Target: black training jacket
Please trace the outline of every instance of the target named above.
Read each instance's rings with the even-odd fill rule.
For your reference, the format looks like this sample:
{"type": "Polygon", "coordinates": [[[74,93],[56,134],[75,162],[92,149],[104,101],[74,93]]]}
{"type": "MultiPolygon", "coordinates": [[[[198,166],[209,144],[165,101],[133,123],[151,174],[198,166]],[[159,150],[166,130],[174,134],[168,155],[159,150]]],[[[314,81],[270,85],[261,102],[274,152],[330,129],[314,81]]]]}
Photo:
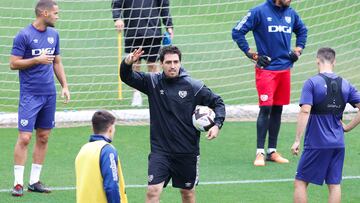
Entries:
{"type": "Polygon", "coordinates": [[[151,152],[177,154],[190,154],[199,155],[199,138],[200,132],[196,130],[192,124],[192,114],[197,104],[207,106],[213,109],[216,115],[214,122],[221,127],[225,118],[225,106],[221,97],[215,94],[200,81],[192,79],[183,68],[181,68],[179,77],[173,79],[169,79],[165,77],[164,73],[153,73],[137,72],[132,70],[132,66],[127,64],[123,61],[120,67],[120,76],[122,81],[128,85],[142,92],[148,96],[150,115],[150,130],[151,152]]]}

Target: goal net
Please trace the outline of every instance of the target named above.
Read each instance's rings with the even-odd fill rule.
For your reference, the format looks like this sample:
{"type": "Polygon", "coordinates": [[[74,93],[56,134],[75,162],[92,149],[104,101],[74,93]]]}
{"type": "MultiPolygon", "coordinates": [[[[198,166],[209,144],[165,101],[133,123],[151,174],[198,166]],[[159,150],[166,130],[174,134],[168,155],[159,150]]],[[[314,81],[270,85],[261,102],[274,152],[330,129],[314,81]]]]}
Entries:
{"type": "MultiPolygon", "coordinates": [[[[229,109],[229,118],[237,119],[246,118],[255,118],[257,110],[257,95],[255,87],[253,65],[243,54],[231,38],[231,30],[242,17],[247,13],[249,9],[265,1],[263,0],[184,0],[178,1],[170,0],[170,11],[173,19],[175,36],[172,43],[183,51],[183,65],[192,77],[202,80],[216,93],[222,96],[229,109]]],[[[60,14],[56,27],[60,34],[61,54],[71,92],[71,102],[65,106],[58,97],[57,111],[62,113],[71,112],[78,116],[80,112],[100,109],[119,110],[121,115],[126,110],[128,118],[141,112],[146,112],[130,106],[133,90],[126,85],[122,84],[122,99],[118,100],[118,37],[111,14],[111,0],[59,0],[60,14]]],[[[336,72],[360,88],[360,1],[356,0],[298,0],[292,2],[291,6],[298,12],[309,29],[307,45],[300,59],[294,66],[292,73],[291,105],[285,108],[287,112],[296,112],[302,85],[305,80],[316,73],[315,54],[318,48],[325,46],[334,48],[337,52],[337,59],[336,72]]],[[[19,84],[18,73],[9,69],[8,60],[12,45],[13,38],[19,30],[33,21],[35,0],[2,0],[0,7],[0,112],[8,118],[8,113],[17,111],[19,91],[19,84]]],[[[253,36],[249,32],[247,39],[251,47],[255,48],[253,36]]],[[[142,109],[147,109],[146,95],[143,95],[144,101],[142,109]]],[[[60,88],[57,82],[58,93],[60,88]]],[[[142,117],[147,119],[148,115],[142,117]]]]}

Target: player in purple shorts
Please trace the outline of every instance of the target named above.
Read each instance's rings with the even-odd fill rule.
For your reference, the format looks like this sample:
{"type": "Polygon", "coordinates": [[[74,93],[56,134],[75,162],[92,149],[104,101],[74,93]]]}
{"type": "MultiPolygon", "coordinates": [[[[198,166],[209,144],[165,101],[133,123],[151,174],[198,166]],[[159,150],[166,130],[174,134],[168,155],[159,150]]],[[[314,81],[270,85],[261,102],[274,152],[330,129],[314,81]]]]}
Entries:
{"type": "Polygon", "coordinates": [[[41,171],[48,145],[48,138],[52,129],[55,125],[56,93],[54,78],[54,72],[62,87],[61,96],[65,97],[64,104],[70,100],[70,95],[63,66],[60,55],[59,40],[59,34],[53,27],[58,18],[59,9],[57,3],[52,0],[39,0],[35,8],[36,18],[34,22],[23,29],[15,36],[10,59],[10,69],[19,71],[20,89],[20,95],[18,111],[18,126],[19,134],[14,153],[14,187],[12,193],[13,196],[23,196],[23,180],[24,166],[26,161],[28,145],[32,136],[32,132],[35,127],[36,131],[36,141],[33,153],[33,159],[28,190],[34,192],[47,193],[51,191],[39,181],[41,171]]]}
{"type": "Polygon", "coordinates": [[[301,109],[299,113],[295,141],[291,148],[293,154],[298,155],[300,151],[300,142],[303,133],[306,127],[304,142],[304,150],[301,156],[296,173],[294,185],[294,203],[300,203],[307,202],[307,187],[309,183],[322,185],[324,181],[328,185],[329,193],[328,202],[341,202],[341,188],[342,172],[345,152],[344,133],[350,131],[360,123],[360,111],[357,113],[355,118],[347,125],[342,122],[342,117],[345,106],[348,103],[360,110],[360,94],[354,86],[344,79],[336,75],[333,71],[335,63],[335,51],[330,48],[320,48],[317,53],[317,62],[319,74],[312,77],[305,82],[302,91],[300,102],[301,109]]]}

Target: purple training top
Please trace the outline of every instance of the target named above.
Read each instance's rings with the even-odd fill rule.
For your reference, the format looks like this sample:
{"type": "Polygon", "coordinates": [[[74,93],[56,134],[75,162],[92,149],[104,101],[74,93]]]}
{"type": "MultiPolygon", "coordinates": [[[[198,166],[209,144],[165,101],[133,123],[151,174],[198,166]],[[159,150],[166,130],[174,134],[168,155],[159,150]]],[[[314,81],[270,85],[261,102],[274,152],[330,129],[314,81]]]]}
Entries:
{"type": "MultiPolygon", "coordinates": [[[[304,149],[313,149],[336,148],[345,148],[344,139],[344,133],[342,125],[340,121],[343,114],[338,115],[328,114],[311,114],[310,116],[305,134],[304,145],[304,149]]],[[[300,105],[307,104],[312,106],[315,104],[321,103],[323,99],[325,99],[327,92],[327,86],[325,81],[320,75],[316,75],[307,80],[304,84],[300,100],[300,105]]],[[[360,103],[360,94],[354,86],[344,79],[342,81],[342,93],[345,103],[349,103],[353,105],[360,103]]],[[[334,78],[338,77],[335,73],[325,73],[326,77],[334,78]]]]}
{"type": "MultiPolygon", "coordinates": [[[[41,53],[45,52],[49,55],[60,55],[59,44],[59,35],[57,31],[53,28],[49,27],[44,31],[40,31],[35,28],[31,23],[30,25],[19,31],[19,33],[15,37],[13,43],[13,47],[11,53],[13,55],[22,57],[23,59],[27,59],[39,56],[41,53]]],[[[54,80],[54,75],[53,64],[39,64],[23,70],[19,70],[20,88],[20,95],[25,93],[35,95],[52,95],[56,94],[56,90],[54,80]]]]}

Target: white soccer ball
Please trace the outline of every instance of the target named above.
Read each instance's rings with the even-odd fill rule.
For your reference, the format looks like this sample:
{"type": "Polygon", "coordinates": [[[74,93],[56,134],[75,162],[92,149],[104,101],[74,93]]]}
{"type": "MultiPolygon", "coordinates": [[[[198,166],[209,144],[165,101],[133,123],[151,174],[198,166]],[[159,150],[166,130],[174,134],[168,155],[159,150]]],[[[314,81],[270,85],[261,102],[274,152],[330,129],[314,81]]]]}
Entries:
{"type": "Polygon", "coordinates": [[[214,124],[215,112],[210,108],[206,106],[197,105],[192,116],[192,120],[194,127],[198,130],[202,132],[208,131],[210,128],[214,126],[214,124]]]}

